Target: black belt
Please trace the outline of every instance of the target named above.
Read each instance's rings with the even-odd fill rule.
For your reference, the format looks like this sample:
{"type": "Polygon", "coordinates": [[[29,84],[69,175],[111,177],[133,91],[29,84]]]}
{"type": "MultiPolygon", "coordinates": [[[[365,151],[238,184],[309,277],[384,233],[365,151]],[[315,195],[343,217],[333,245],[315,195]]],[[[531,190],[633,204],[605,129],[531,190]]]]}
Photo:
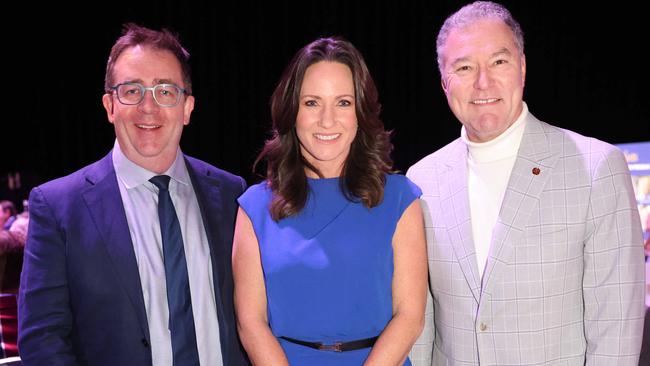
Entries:
{"type": "Polygon", "coordinates": [[[278,337],[292,343],[320,350],[332,351],[337,352],[342,352],[355,350],[372,347],[375,343],[379,336],[363,339],[346,342],[337,342],[330,344],[324,344],[320,342],[311,342],[299,340],[283,336],[278,337]]]}

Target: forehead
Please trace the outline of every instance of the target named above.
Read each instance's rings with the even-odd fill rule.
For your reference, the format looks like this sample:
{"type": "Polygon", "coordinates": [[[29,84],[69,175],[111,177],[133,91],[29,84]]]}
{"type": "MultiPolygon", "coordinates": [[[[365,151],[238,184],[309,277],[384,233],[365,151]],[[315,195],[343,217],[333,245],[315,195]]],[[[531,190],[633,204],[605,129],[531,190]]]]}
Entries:
{"type": "Polygon", "coordinates": [[[321,61],[311,65],[306,69],[302,84],[302,88],[305,89],[327,85],[340,88],[354,88],[352,72],[348,66],[342,63],[330,61],[321,61]]]}
{"type": "Polygon", "coordinates": [[[156,80],[168,80],[180,83],[182,80],[182,72],[180,63],[173,53],[167,50],[158,49],[147,46],[138,45],[125,49],[115,62],[114,70],[114,74],[116,81],[121,82],[128,80],[140,80],[145,82],[156,80]]]}
{"type": "Polygon", "coordinates": [[[469,58],[478,56],[491,55],[500,50],[506,49],[513,55],[518,53],[514,34],[508,26],[500,20],[496,19],[481,19],[470,24],[453,29],[450,33],[445,43],[444,50],[445,59],[449,61],[460,58],[469,58]]]}

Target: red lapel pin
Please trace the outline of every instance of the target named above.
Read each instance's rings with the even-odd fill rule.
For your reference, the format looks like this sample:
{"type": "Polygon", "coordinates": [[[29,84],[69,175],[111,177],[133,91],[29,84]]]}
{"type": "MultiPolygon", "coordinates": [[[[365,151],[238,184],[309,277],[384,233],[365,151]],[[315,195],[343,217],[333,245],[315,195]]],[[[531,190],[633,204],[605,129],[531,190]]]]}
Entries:
{"type": "Polygon", "coordinates": [[[532,170],[532,174],[535,175],[539,175],[541,171],[538,167],[534,167],[532,170]]]}

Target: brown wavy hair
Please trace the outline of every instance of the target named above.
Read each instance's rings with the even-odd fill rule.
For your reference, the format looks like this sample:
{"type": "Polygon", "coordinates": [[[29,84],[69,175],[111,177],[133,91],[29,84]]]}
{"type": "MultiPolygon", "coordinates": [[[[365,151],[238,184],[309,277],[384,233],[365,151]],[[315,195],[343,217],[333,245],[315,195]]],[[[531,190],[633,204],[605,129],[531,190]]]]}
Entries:
{"type": "Polygon", "coordinates": [[[284,72],[271,98],[272,137],[266,141],[265,145],[255,162],[255,167],[261,160],[267,163],[266,178],[273,192],[273,197],[270,207],[271,216],[275,221],[297,214],[304,208],[309,191],[305,169],[309,169],[323,179],[322,173],[302,156],[295,127],[299,104],[300,91],[305,73],[309,66],[322,61],[337,62],[348,66],[352,73],[355,92],[355,108],[358,125],[358,131],[352,143],[341,173],[340,188],[348,200],[362,203],[370,209],[382,202],[385,182],[385,174],[391,172],[393,163],[390,156],[393,146],[390,141],[390,131],[386,131],[379,117],[381,106],[378,101],[377,89],[360,52],[349,42],[339,37],[330,37],[315,40],[298,51],[284,72]]]}

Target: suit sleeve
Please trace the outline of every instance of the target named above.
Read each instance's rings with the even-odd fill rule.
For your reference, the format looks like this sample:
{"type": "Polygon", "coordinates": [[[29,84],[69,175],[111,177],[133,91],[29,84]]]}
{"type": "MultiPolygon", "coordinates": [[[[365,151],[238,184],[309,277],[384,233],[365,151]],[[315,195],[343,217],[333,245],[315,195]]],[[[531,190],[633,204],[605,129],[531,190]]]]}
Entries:
{"type": "Polygon", "coordinates": [[[242,178],[240,176],[239,180],[240,179],[241,192],[239,192],[240,196],[244,191],[245,193],[247,186],[246,181],[242,178]]]}
{"type": "Polygon", "coordinates": [[[430,289],[427,293],[427,301],[425,311],[425,322],[423,330],[413,346],[409,355],[409,358],[413,366],[432,366],[432,357],[434,337],[433,301],[430,289]]]}
{"type": "Polygon", "coordinates": [[[31,192],[29,201],[30,219],[27,242],[25,247],[23,268],[19,296],[19,348],[23,365],[77,365],[71,343],[72,314],[69,301],[66,270],[66,252],[65,233],[59,227],[56,216],[41,190],[37,187],[31,192]]]}
{"type": "Polygon", "coordinates": [[[584,248],[584,265],[583,290],[585,311],[584,316],[585,335],[587,340],[586,365],[604,364],[611,365],[638,365],[644,318],[644,257],[640,222],[629,172],[623,155],[617,150],[611,150],[596,161],[594,170],[587,222],[587,235],[584,248]]]}

